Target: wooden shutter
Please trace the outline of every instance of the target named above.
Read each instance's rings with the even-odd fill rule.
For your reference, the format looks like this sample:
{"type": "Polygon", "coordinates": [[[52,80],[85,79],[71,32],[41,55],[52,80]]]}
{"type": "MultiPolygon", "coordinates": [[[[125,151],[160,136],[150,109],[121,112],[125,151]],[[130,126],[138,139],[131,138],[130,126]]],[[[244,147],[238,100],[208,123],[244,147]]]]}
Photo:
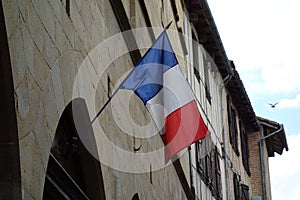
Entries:
{"type": "Polygon", "coordinates": [[[211,168],[212,174],[212,183],[211,187],[213,196],[217,197],[215,196],[217,196],[217,192],[216,179],[217,175],[216,177],[216,154],[215,147],[211,152],[211,164],[212,170],[211,168]]]}
{"type": "Polygon", "coordinates": [[[205,157],[206,159],[206,182],[209,187],[210,188],[211,188],[212,180],[212,172],[211,168],[212,170],[211,161],[211,155],[209,154],[205,157]]]}
{"type": "Polygon", "coordinates": [[[207,179],[207,168],[205,150],[206,152],[206,144],[204,139],[196,144],[196,158],[197,170],[202,180],[206,183],[207,179]]]}
{"type": "Polygon", "coordinates": [[[221,175],[220,162],[219,157],[219,153],[217,147],[215,149],[215,166],[216,182],[216,195],[217,193],[216,199],[220,200],[221,198],[222,200],[222,188],[221,175]]]}
{"type": "Polygon", "coordinates": [[[233,180],[234,190],[234,194],[235,200],[240,200],[240,190],[239,183],[238,179],[237,174],[234,174],[233,180]]]}
{"type": "Polygon", "coordinates": [[[249,200],[249,187],[246,185],[242,184],[241,186],[242,194],[242,198],[240,199],[245,200],[249,200]]]}
{"type": "Polygon", "coordinates": [[[251,175],[250,171],[249,160],[249,153],[248,142],[248,138],[247,134],[246,134],[242,124],[240,120],[239,124],[240,128],[241,143],[242,155],[242,159],[243,165],[245,169],[249,176],[251,175]]]}
{"type": "Polygon", "coordinates": [[[239,156],[238,143],[238,132],[236,118],[236,113],[233,107],[231,107],[232,121],[231,119],[232,125],[232,131],[233,129],[232,136],[233,140],[232,142],[233,148],[237,155],[239,156]]]}
{"type": "Polygon", "coordinates": [[[232,113],[231,104],[231,100],[229,95],[227,95],[227,106],[228,122],[228,126],[229,136],[230,144],[233,144],[233,136],[232,131],[233,133],[232,126],[232,113]]]}

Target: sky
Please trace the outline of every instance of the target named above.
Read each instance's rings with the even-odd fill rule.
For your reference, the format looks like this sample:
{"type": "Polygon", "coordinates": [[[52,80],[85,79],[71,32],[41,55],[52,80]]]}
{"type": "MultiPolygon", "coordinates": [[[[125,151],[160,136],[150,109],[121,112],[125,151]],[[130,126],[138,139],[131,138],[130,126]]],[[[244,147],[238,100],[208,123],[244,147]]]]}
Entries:
{"type": "Polygon", "coordinates": [[[215,21],[227,55],[229,59],[234,61],[236,68],[240,75],[252,104],[256,115],[275,121],[284,125],[289,148],[289,152],[284,151],[282,156],[277,154],[274,158],[270,158],[270,169],[272,193],[273,200],[292,200],[299,199],[300,195],[300,161],[299,157],[300,151],[300,57],[299,53],[300,41],[300,0],[207,0],[215,21]],[[271,108],[270,104],[278,103],[275,108],[271,108]]]}

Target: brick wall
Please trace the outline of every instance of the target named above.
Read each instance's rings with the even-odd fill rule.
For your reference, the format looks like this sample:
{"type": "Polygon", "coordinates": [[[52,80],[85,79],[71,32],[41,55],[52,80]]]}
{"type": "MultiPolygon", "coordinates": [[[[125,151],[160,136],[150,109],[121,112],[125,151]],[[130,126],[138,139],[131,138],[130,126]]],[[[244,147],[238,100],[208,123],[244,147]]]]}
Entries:
{"type": "Polygon", "coordinates": [[[249,147],[250,161],[251,179],[252,195],[255,196],[262,196],[262,190],[261,171],[260,156],[259,143],[260,133],[258,132],[253,133],[249,134],[248,141],[249,147]]]}

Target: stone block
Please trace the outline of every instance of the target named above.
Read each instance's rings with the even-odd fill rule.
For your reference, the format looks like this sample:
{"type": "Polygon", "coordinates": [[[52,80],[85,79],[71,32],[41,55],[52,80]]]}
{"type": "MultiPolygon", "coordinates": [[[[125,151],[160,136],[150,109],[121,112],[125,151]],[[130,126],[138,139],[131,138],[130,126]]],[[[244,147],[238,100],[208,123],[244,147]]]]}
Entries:
{"type": "Polygon", "coordinates": [[[59,22],[56,22],[55,25],[55,29],[54,42],[59,51],[63,54],[68,51],[72,49],[73,49],[71,42],[68,38],[67,34],[64,32],[64,28],[62,26],[59,22]]]}
{"type": "Polygon", "coordinates": [[[37,143],[41,148],[42,151],[41,152],[45,159],[47,160],[49,156],[50,150],[55,133],[56,129],[51,131],[48,124],[46,114],[47,114],[45,111],[44,106],[41,101],[38,109],[36,121],[33,128],[33,132],[36,139],[37,143]]]}
{"type": "MultiPolygon", "coordinates": [[[[63,111],[65,106],[65,102],[64,97],[62,84],[61,77],[60,68],[58,64],[58,62],[53,68],[51,72],[51,78],[53,86],[55,98],[55,100],[58,111],[60,117],[63,111]]],[[[51,84],[50,82],[49,84],[51,84]]]]}
{"type": "Polygon", "coordinates": [[[45,179],[46,164],[47,162],[43,157],[40,152],[41,152],[40,147],[37,143],[33,133],[31,131],[28,135],[19,141],[20,154],[21,170],[22,185],[25,190],[27,190],[30,195],[34,199],[41,199],[42,197],[43,191],[43,187],[45,179]]]}
{"type": "Polygon", "coordinates": [[[49,66],[41,53],[38,48],[34,45],[32,51],[27,51],[30,53],[26,53],[26,55],[29,54],[27,58],[29,59],[33,51],[33,61],[30,60],[28,64],[29,71],[33,78],[41,89],[43,89],[45,88],[47,83],[51,77],[51,74],[49,66]],[[31,63],[32,61],[32,65],[31,63]]]}
{"type": "Polygon", "coordinates": [[[44,91],[42,95],[42,99],[41,99],[44,109],[45,113],[45,117],[47,125],[47,126],[51,132],[55,132],[59,119],[58,111],[56,103],[54,90],[53,87],[52,81],[53,80],[49,79],[46,84],[47,84],[44,91]]]}
{"type": "Polygon", "coordinates": [[[80,65],[81,59],[82,61],[82,56],[76,52],[72,51],[74,52],[69,52],[63,55],[59,58],[58,64],[60,69],[60,73],[63,91],[65,103],[66,104],[70,102],[72,98],[73,89],[75,82],[74,83],[76,74],[77,76],[78,69],[80,65]]]}
{"type": "MultiPolygon", "coordinates": [[[[26,68],[24,46],[25,45],[24,42],[22,34],[21,28],[13,32],[13,35],[12,33],[8,42],[10,51],[11,60],[12,70],[13,76],[14,88],[16,88],[24,78],[26,73],[26,68]]],[[[24,27],[24,23],[23,26],[21,24],[20,26],[24,27]]]]}
{"type": "Polygon", "coordinates": [[[39,0],[37,1],[33,1],[34,10],[38,16],[47,32],[52,40],[54,39],[55,33],[55,27],[56,19],[55,14],[52,8],[47,0],[39,0]]]}
{"type": "Polygon", "coordinates": [[[16,113],[18,122],[18,128],[19,138],[23,138],[28,132],[32,130],[34,124],[36,119],[36,114],[38,110],[40,100],[42,93],[41,89],[39,88],[37,83],[35,82],[30,73],[26,69],[26,76],[20,83],[16,89],[15,92],[16,113]]]}
{"type": "MultiPolygon", "coordinates": [[[[62,28],[64,33],[74,49],[75,36],[76,32],[73,24],[70,18],[67,14],[64,6],[62,2],[57,2],[50,0],[47,1],[52,8],[56,18],[56,22],[55,26],[58,26],[58,23],[62,28]]],[[[57,31],[61,31],[60,30],[60,28],[55,27],[59,30],[55,30],[56,32],[56,34],[58,34],[57,31]]],[[[60,32],[58,33],[60,34],[61,34],[60,32]]],[[[59,42],[59,41],[60,40],[56,41],[59,42]]]]}
{"type": "Polygon", "coordinates": [[[34,9],[34,7],[30,2],[26,4],[26,9],[25,22],[32,37],[35,43],[42,54],[45,58],[50,68],[53,66],[59,56],[59,52],[57,48],[51,39],[49,33],[47,32],[38,15],[34,9]]]}

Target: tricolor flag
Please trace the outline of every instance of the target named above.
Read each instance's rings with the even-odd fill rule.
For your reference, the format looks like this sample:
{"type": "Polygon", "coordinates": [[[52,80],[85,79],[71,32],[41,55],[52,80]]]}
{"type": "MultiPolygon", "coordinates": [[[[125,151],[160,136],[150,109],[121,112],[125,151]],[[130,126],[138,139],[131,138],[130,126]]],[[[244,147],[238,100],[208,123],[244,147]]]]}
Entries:
{"type": "Polygon", "coordinates": [[[132,71],[123,82],[120,87],[122,89],[126,89],[133,90],[135,93],[143,101],[160,131],[162,139],[165,145],[165,160],[166,162],[174,155],[181,150],[195,142],[205,137],[209,132],[200,114],[193,94],[189,86],[182,73],[179,65],[170,43],[170,42],[165,29],[152,46],[141,59],[132,71]]]}

